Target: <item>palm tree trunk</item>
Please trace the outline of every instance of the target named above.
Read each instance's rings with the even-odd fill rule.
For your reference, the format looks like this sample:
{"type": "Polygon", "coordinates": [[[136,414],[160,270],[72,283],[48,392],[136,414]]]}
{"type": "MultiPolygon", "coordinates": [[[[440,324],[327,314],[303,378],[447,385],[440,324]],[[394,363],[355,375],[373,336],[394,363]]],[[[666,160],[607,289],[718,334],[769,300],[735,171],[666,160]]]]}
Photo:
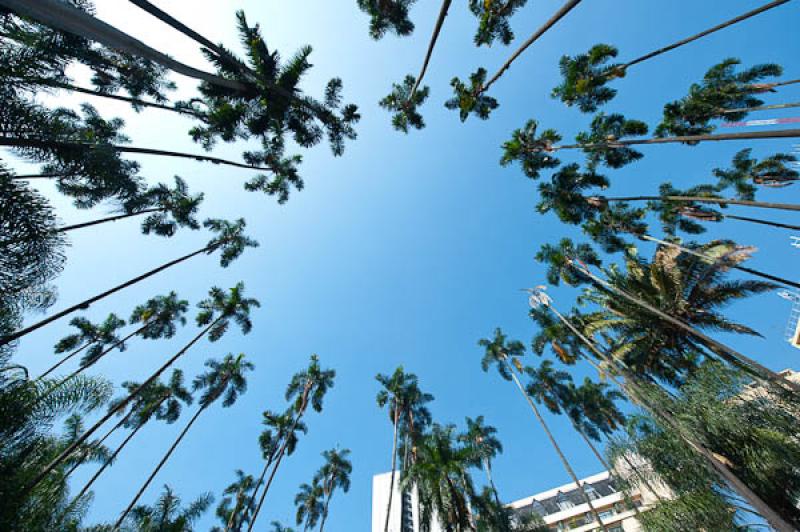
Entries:
{"type": "Polygon", "coordinates": [[[11,342],[20,338],[48,324],[79,310],[85,310],[92,304],[108,296],[133,285],[158,273],[193,257],[212,250],[215,246],[207,246],[201,249],[164,264],[143,274],[138,276],[90,298],[46,318],[30,326],[17,331],[9,335],[0,338],[0,346],[6,345],[11,342]]]}
{"type": "MultiPolygon", "coordinates": [[[[144,425],[144,423],[137,423],[136,427],[131,431],[115,450],[112,454],[95,473],[72,500],[68,509],[78,502],[88,491],[94,483],[107,468],[111,465],[128,443],[144,425]]],[[[167,398],[165,395],[158,403],[148,410],[151,412],[158,408],[167,398]]]]}
{"type": "MultiPolygon", "coordinates": [[[[131,409],[126,415],[121,418],[119,422],[112,427],[96,444],[98,447],[104,443],[112,434],[128,420],[131,415],[133,411],[131,409]]],[[[85,462],[87,456],[84,454],[64,475],[64,479],[69,478],[72,473],[85,462]]]]}
{"type": "MultiPolygon", "coordinates": [[[[264,468],[262,470],[261,474],[249,499],[246,507],[252,509],[254,505],[258,490],[263,483],[270,465],[272,464],[275,456],[273,453],[265,462],[264,468]]],[[[226,528],[225,532],[229,532],[235,521],[229,523],[230,527],[226,528]]],[[[254,519],[254,515],[253,517],[250,519],[254,519]]]]}
{"type": "Polygon", "coordinates": [[[750,112],[766,110],[773,110],[791,108],[800,107],[800,102],[791,102],[793,103],[776,104],[742,108],[726,109],[720,109],[717,111],[721,114],[730,114],[746,112],[750,112]]]}
{"type": "Polygon", "coordinates": [[[165,211],[165,208],[150,208],[148,209],[144,209],[136,212],[124,214],[103,218],[81,223],[58,227],[54,232],[57,233],[62,233],[74,230],[119,220],[140,215],[165,211]]]}
{"type": "Polygon", "coordinates": [[[390,514],[392,503],[396,466],[397,445],[398,435],[399,413],[399,408],[396,396],[394,400],[395,412],[394,426],[393,433],[392,462],[390,478],[390,482],[385,523],[384,532],[388,532],[389,530],[390,514]]]}
{"type": "MultiPolygon", "coordinates": [[[[659,239],[642,233],[632,233],[639,239],[656,243],[664,246],[673,248],[709,261],[713,263],[719,260],[704,254],[685,247],[678,244],[659,239]]],[[[780,283],[796,289],[800,289],[800,283],[795,282],[784,278],[779,277],[746,267],[737,265],[730,265],[731,268],[751,274],[771,281],[780,283]]]]}
{"type": "Polygon", "coordinates": [[[703,196],[632,196],[628,197],[610,197],[612,198],[599,197],[593,198],[600,202],[658,201],[692,202],[716,204],[717,205],[738,205],[770,209],[796,211],[800,211],[800,204],[771,203],[754,201],[723,198],[714,198],[703,196]]]}
{"type": "Polygon", "coordinates": [[[417,78],[410,95],[409,100],[413,100],[414,97],[424,77],[435,46],[445,19],[448,13],[452,0],[443,0],[440,10],[429,44],[420,72],[417,78]]]}
{"type": "Polygon", "coordinates": [[[196,343],[207,334],[209,330],[222,320],[222,316],[220,316],[202,330],[188,343],[134,390],[123,400],[108,412],[89,429],[67,447],[36,475],[28,485],[23,488],[23,495],[28,494],[34,488],[68,457],[109,419],[141,394],[144,389],[151,384],[176,361],[183,355],[196,343]]]}
{"type": "Polygon", "coordinates": [[[492,491],[496,502],[498,507],[502,507],[498,492],[492,478],[491,469],[491,465],[488,458],[483,460],[485,472],[487,477],[487,480],[492,491]]]}
{"type": "Polygon", "coordinates": [[[272,482],[278,469],[284,455],[290,439],[294,432],[304,413],[307,406],[308,396],[311,393],[307,383],[307,387],[304,393],[302,403],[297,415],[280,448],[276,456],[275,463],[260,498],[257,506],[248,525],[248,532],[252,532],[258,513],[259,513],[272,482]]]}
{"type": "MultiPolygon", "coordinates": [[[[612,148],[633,145],[668,144],[673,143],[695,143],[713,141],[744,140],[751,140],[800,137],[800,129],[786,129],[784,130],[777,130],[735,133],[691,135],[668,137],[654,137],[642,139],[616,140],[606,142],[552,146],[549,150],[554,151],[565,149],[585,149],[605,147],[612,148]]],[[[534,151],[543,151],[543,148],[535,148],[534,151]]]]}
{"type": "Polygon", "coordinates": [[[731,219],[743,221],[775,227],[788,229],[796,231],[800,231],[800,226],[796,225],[787,224],[766,220],[755,218],[738,216],[734,215],[722,214],[723,218],[727,219],[731,219]]]}
{"type": "Polygon", "coordinates": [[[48,26],[92,40],[114,49],[141,57],[163,66],[177,73],[233,90],[242,91],[248,89],[245,85],[233,80],[226,79],[181,63],[108,24],[72,6],[58,0],[0,0],[0,5],[7,8],[20,15],[28,17],[48,26]]]}
{"type": "Polygon", "coordinates": [[[63,174],[23,174],[21,175],[14,175],[11,179],[18,180],[42,179],[49,178],[58,178],[63,177],[63,174]]]}
{"type": "MultiPolygon", "coordinates": [[[[48,140],[13,138],[0,138],[0,146],[15,148],[78,148],[93,149],[97,148],[106,149],[112,149],[120,153],[129,153],[160,156],[187,159],[253,170],[266,171],[273,171],[268,167],[254,166],[239,162],[210,156],[163,150],[116,145],[106,143],[102,144],[87,142],[53,141],[48,140]]],[[[18,176],[11,179],[23,179],[18,176]]],[[[1,5],[3,0],[0,0],[1,5]]]]}
{"type": "Polygon", "coordinates": [[[236,503],[226,524],[225,532],[227,532],[231,529],[235,522],[236,517],[241,506],[242,501],[242,497],[244,493],[244,488],[242,485],[237,492],[236,503]]]}
{"type": "Polygon", "coordinates": [[[320,524],[319,532],[323,532],[325,523],[327,519],[328,515],[329,508],[329,504],[333,494],[332,488],[327,496],[325,501],[320,524]]]}
{"type": "Polygon", "coordinates": [[[645,61],[662,54],[728,27],[788,2],[790,0],[776,0],[727,21],[685,39],[681,40],[635,59],[619,67],[623,72],[629,67],[645,61]]]}
{"type": "Polygon", "coordinates": [[[530,46],[574,8],[579,4],[581,0],[567,0],[563,6],[547,21],[527,40],[516,50],[485,85],[481,88],[480,92],[484,93],[510,68],[512,63],[530,46]]]}
{"type": "Polygon", "coordinates": [[[176,439],[142,486],[140,488],[128,506],[115,523],[113,530],[118,530],[127,516],[133,508],[158,473],[167,461],[195,422],[204,411],[208,405],[203,405],[197,411],[176,439]]]}
{"type": "Polygon", "coordinates": [[[142,332],[149,324],[147,323],[129,334],[106,349],[97,356],[94,361],[80,366],[80,367],[58,382],[49,389],[41,396],[36,400],[39,401],[57,389],[65,383],[78,375],[93,365],[110,352],[120,346],[134,336],[142,332]]]}
{"type": "Polygon", "coordinates": [[[800,395],[800,385],[794,383],[735,350],[715,340],[689,325],[673,317],[601,279],[586,269],[577,266],[570,259],[568,264],[577,271],[587,276],[595,283],[652,313],[665,321],[699,339],[724,360],[746,371],[760,380],[800,395]]]}
{"type": "Polygon", "coordinates": [[[76,356],[87,348],[93,344],[93,342],[87,342],[79,348],[75,350],[61,359],[56,364],[52,366],[36,379],[36,381],[40,381],[59,367],[75,356],[76,356]]]}
{"type": "MultiPolygon", "coordinates": [[[[787,532],[795,530],[772,509],[755,493],[709,451],[685,432],[666,410],[652,403],[639,394],[639,379],[623,365],[598,349],[595,344],[584,335],[568,320],[561,315],[550,303],[546,304],[561,320],[596,355],[621,372],[627,383],[620,382],[613,374],[609,374],[613,381],[633,402],[640,405],[652,415],[666,423],[685,442],[693,449],[706,459],[708,465],[726,482],[736,491],[778,531],[787,532]]],[[[645,480],[645,483],[660,501],[661,499],[654,489],[645,480]]]]}
{"type": "Polygon", "coordinates": [[[510,364],[504,360],[505,364],[520,392],[525,398],[546,434],[551,444],[556,451],[564,467],[580,492],[584,500],[588,505],[595,519],[603,530],[607,532],[607,529],[603,523],[597,511],[594,507],[583,486],[580,482],[572,467],[553,436],[535,404],[522,385],[518,378],[516,373],[510,364]]]}

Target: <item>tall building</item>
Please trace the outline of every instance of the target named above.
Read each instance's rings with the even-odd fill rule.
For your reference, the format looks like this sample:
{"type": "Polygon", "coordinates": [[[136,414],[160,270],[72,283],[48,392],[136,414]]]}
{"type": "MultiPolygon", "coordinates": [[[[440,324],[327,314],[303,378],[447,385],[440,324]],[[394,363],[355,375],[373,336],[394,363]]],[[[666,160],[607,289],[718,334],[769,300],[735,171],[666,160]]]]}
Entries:
{"type": "MultiPolygon", "coordinates": [[[[600,529],[589,508],[574,483],[569,483],[507,504],[520,516],[537,512],[552,531],[588,532],[600,529]]],[[[626,503],[624,494],[618,489],[607,471],[580,480],[605,526],[609,532],[631,532],[641,530],[636,518],[636,511],[626,503]]],[[[395,482],[388,532],[419,532],[416,492],[407,493],[403,501],[395,482]]],[[[372,532],[384,532],[390,480],[390,472],[373,476],[372,517],[372,532]]],[[[657,499],[656,495],[635,484],[631,491],[631,501],[639,511],[646,511],[657,499]]],[[[651,481],[659,496],[669,498],[669,490],[663,484],[651,481]]],[[[431,532],[443,532],[437,523],[432,523],[431,532]]],[[[620,465],[620,474],[628,476],[628,470],[620,465]]],[[[636,466],[643,467],[641,461],[636,466]]]]}

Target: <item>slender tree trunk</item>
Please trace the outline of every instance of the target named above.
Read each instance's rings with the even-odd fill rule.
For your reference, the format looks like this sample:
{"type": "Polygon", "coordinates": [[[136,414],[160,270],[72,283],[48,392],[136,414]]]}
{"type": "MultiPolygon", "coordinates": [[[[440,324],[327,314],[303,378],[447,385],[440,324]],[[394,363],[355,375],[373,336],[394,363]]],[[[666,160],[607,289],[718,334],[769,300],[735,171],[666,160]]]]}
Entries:
{"type": "MultiPolygon", "coordinates": [[[[119,422],[112,427],[95,445],[95,446],[99,447],[120,427],[128,420],[131,415],[133,411],[129,411],[126,415],[121,418],[119,422]]],[[[87,456],[85,453],[64,475],[64,479],[69,478],[74,471],[83,464],[85,463],[87,456]]]]}
{"type": "MultiPolygon", "coordinates": [[[[86,494],[94,483],[101,475],[114,461],[129,442],[144,425],[144,423],[137,423],[136,427],[131,431],[110,456],[82,488],[78,494],[71,500],[69,508],[75,504],[86,494]]],[[[158,408],[169,396],[164,396],[158,403],[149,410],[151,412],[158,408]]]]}
{"type": "Polygon", "coordinates": [[[212,251],[216,246],[207,246],[201,249],[180,257],[114,287],[46,318],[32,325],[0,338],[0,346],[6,345],[44,326],[79,310],[85,310],[92,304],[120,291],[171,267],[198,255],[212,251]]]}
{"type": "Polygon", "coordinates": [[[248,525],[248,532],[252,532],[258,513],[259,513],[269,489],[285,453],[289,440],[294,432],[304,413],[307,406],[308,397],[311,391],[307,383],[307,387],[304,393],[302,403],[297,415],[276,456],[275,463],[260,498],[257,506],[248,525]]]}
{"type": "Polygon", "coordinates": [[[443,0],[440,10],[429,44],[421,69],[411,92],[409,100],[413,99],[425,75],[435,46],[445,19],[448,13],[452,0],[443,0]]]}
{"type": "MultiPolygon", "coordinates": [[[[719,260],[702,253],[685,247],[678,244],[662,240],[645,234],[633,233],[639,239],[656,243],[664,246],[673,248],[709,261],[713,263],[719,260]]],[[[746,267],[732,264],[731,268],[751,274],[771,281],[780,283],[796,289],[800,289],[800,283],[795,282],[784,278],[779,277],[746,267]]]]}
{"type": "MultiPolygon", "coordinates": [[[[635,403],[640,405],[646,410],[669,426],[688,445],[706,459],[707,464],[727,483],[737,492],[777,530],[781,532],[788,532],[795,530],[743,482],[709,451],[685,432],[669,413],[659,406],[653,405],[643,396],[639,394],[640,380],[623,365],[619,363],[597,348],[595,344],[579,331],[570,321],[565,319],[552,305],[548,304],[549,308],[557,314],[563,323],[590,348],[590,350],[612,367],[618,369],[626,379],[627,384],[620,382],[612,373],[610,376],[617,386],[635,403]]],[[[647,485],[660,501],[661,499],[648,483],[647,485]]]]}
{"type": "Polygon", "coordinates": [[[197,411],[175,440],[172,445],[142,486],[128,506],[115,523],[113,530],[118,530],[127,516],[134,507],[144,492],[167,461],[195,422],[206,409],[208,405],[203,405],[197,411]]]}
{"type": "MultiPolygon", "coordinates": [[[[272,464],[275,456],[274,453],[265,461],[264,469],[263,467],[261,474],[249,499],[247,504],[247,508],[250,509],[254,508],[255,499],[258,493],[258,490],[264,482],[265,477],[270,465],[272,464]]],[[[226,528],[225,532],[229,532],[230,528],[226,528]]],[[[236,523],[234,521],[231,525],[236,523]]],[[[251,518],[254,519],[254,516],[251,518]]]]}
{"type": "Polygon", "coordinates": [[[326,498],[324,505],[322,516],[320,525],[319,532],[323,532],[325,523],[327,519],[328,515],[329,508],[329,504],[333,494],[332,487],[326,498]]]}
{"type": "Polygon", "coordinates": [[[492,491],[496,502],[499,507],[502,507],[502,504],[500,500],[499,495],[493,480],[491,470],[491,465],[488,458],[483,460],[485,472],[487,476],[487,480],[492,491]]]}
{"type": "Polygon", "coordinates": [[[717,110],[721,114],[730,114],[746,112],[752,112],[766,110],[771,110],[791,108],[800,107],[800,102],[793,102],[791,103],[777,104],[758,106],[741,108],[727,109],[723,109],[717,110]]]}
{"type": "Polygon", "coordinates": [[[795,231],[800,231],[800,226],[796,225],[787,224],[766,220],[755,218],[738,216],[734,215],[722,214],[723,218],[727,219],[731,219],[743,221],[775,227],[789,229],[795,231]]]}
{"type": "Polygon", "coordinates": [[[75,377],[96,363],[102,358],[113,350],[124,344],[127,341],[134,336],[140,333],[149,326],[149,324],[145,324],[112,345],[99,354],[91,363],[84,364],[64,378],[55,384],[36,400],[37,402],[44,398],[67,382],[75,377]]]}
{"type": "Polygon", "coordinates": [[[522,53],[551,28],[580,3],[581,0],[567,0],[563,6],[514,52],[486,84],[480,90],[481,93],[487,92],[492,85],[510,68],[512,64],[522,53]]]}
{"type": "Polygon", "coordinates": [[[63,174],[22,174],[20,175],[14,175],[11,179],[18,180],[42,179],[49,178],[56,178],[63,177],[63,174]]]}
{"type": "Polygon", "coordinates": [[[669,45],[649,53],[633,60],[620,67],[623,72],[629,67],[645,61],[662,54],[711,34],[745,20],[776,7],[788,3],[789,0],[776,0],[722,23],[692,36],[669,45]]]}
{"type": "MultiPolygon", "coordinates": [[[[108,143],[57,141],[21,138],[13,138],[5,137],[0,139],[0,146],[15,148],[38,148],[42,149],[53,148],[84,148],[88,150],[93,149],[112,149],[120,153],[128,153],[189,159],[251,170],[266,171],[273,171],[268,167],[254,166],[239,162],[210,156],[164,150],[117,145],[108,143]]],[[[11,179],[22,179],[17,176],[11,179]]],[[[1,5],[3,0],[0,0],[1,5]]]]}
{"type": "Polygon", "coordinates": [[[580,268],[570,261],[570,266],[577,271],[586,275],[595,283],[603,287],[617,295],[639,306],[700,340],[719,356],[735,366],[743,369],[760,380],[771,384],[779,388],[800,394],[800,385],[794,383],[735,350],[715,340],[689,325],[673,317],[601,279],[586,269],[580,268]]]}
{"type": "Polygon", "coordinates": [[[595,508],[566,457],[550,431],[534,402],[525,390],[518,378],[516,373],[509,363],[504,360],[505,364],[520,392],[525,398],[546,434],[551,444],[556,451],[564,467],[580,492],[584,500],[587,504],[595,519],[603,530],[607,532],[607,530],[595,508]]]}
{"type": "Polygon", "coordinates": [[[71,359],[79,354],[95,342],[88,342],[64,357],[60,360],[56,364],[52,366],[36,379],[36,381],[40,381],[45,378],[59,367],[71,359]]]}
{"type": "Polygon", "coordinates": [[[226,524],[225,532],[229,532],[235,523],[236,517],[241,506],[242,498],[244,490],[242,485],[237,492],[236,503],[226,524]]]}
{"type": "MultiPolygon", "coordinates": [[[[668,137],[656,137],[641,139],[615,140],[606,142],[552,146],[549,150],[554,151],[566,149],[585,149],[606,147],[607,148],[614,148],[632,145],[666,144],[675,143],[694,143],[714,141],[771,139],[776,138],[791,138],[800,137],[800,129],[777,130],[735,133],[692,135],[668,137]]],[[[545,151],[541,148],[537,148],[533,151],[545,151]]]]}
{"type": "Polygon", "coordinates": [[[389,532],[390,515],[392,503],[394,483],[396,467],[397,443],[398,438],[399,408],[396,396],[394,400],[395,414],[393,434],[392,458],[392,462],[390,478],[390,482],[384,531],[385,532],[389,532]]]}
{"type": "Polygon", "coordinates": [[[460,524],[465,517],[468,523],[468,527],[470,530],[474,530],[472,523],[472,516],[468,509],[464,506],[464,502],[461,497],[452,480],[447,474],[445,476],[451,498],[456,506],[456,511],[458,514],[458,523],[457,530],[461,530],[462,528],[460,524]]]}
{"type": "Polygon", "coordinates": [[[154,373],[114,407],[110,409],[105,415],[73,442],[40,471],[23,490],[23,494],[28,494],[34,488],[68,457],[111,417],[124,408],[134,399],[138,397],[145,388],[150,385],[166,370],[214,327],[223,317],[218,317],[195,336],[191,341],[166,362],[154,373]]]}
{"type": "Polygon", "coordinates": [[[161,208],[148,208],[150,209],[145,209],[132,213],[123,214],[99,219],[81,223],[58,227],[54,232],[57,233],[61,233],[92,226],[97,225],[146,214],[165,211],[167,209],[161,208]]]}
{"type": "Polygon", "coordinates": [[[619,202],[642,201],[668,201],[692,203],[692,202],[716,204],[717,205],[738,205],[770,209],[796,211],[800,211],[800,204],[771,203],[754,201],[723,198],[713,198],[702,196],[631,196],[629,197],[613,197],[609,198],[599,197],[593,198],[599,202],[619,202]]]}

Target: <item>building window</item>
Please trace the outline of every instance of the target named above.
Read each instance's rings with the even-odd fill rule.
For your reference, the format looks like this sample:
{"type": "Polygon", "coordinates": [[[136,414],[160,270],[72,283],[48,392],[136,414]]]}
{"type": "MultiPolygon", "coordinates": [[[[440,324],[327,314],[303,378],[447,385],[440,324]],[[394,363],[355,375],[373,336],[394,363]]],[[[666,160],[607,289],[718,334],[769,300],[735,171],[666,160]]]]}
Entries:
{"type": "Polygon", "coordinates": [[[576,505],[563,493],[559,492],[556,499],[556,502],[560,510],[566,510],[571,508],[576,505]]]}

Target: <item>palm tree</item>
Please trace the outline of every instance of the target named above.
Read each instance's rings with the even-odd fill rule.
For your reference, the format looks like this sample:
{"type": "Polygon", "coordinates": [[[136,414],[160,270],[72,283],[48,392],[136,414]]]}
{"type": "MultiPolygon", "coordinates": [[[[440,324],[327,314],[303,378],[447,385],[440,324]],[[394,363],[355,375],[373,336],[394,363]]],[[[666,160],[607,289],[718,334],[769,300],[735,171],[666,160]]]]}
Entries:
{"type": "Polygon", "coordinates": [[[510,44],[514,37],[513,32],[510,27],[509,20],[517,10],[522,8],[528,0],[469,0],[469,9],[479,20],[479,26],[474,38],[474,43],[478,46],[484,45],[491,46],[497,38],[505,45],[510,44]]]}
{"type": "Polygon", "coordinates": [[[648,60],[675,49],[776,7],[785,4],[788,0],[776,0],[694,35],[653,51],[623,64],[603,66],[609,59],[617,56],[618,52],[614,46],[599,44],[592,47],[587,54],[580,54],[575,57],[563,56],[560,61],[563,83],[553,90],[553,98],[558,97],[569,106],[576,105],[584,112],[595,112],[598,106],[607,102],[615,96],[616,90],[604,86],[607,82],[618,77],[624,77],[630,67],[648,60]]]}
{"type": "Polygon", "coordinates": [[[794,155],[786,153],[777,153],[760,161],[751,157],[752,149],[748,148],[737,152],[732,161],[732,169],[714,169],[712,174],[719,179],[718,190],[723,190],[732,186],[736,191],[736,199],[755,200],[756,185],[767,186],[786,186],[800,179],[800,174],[789,165],[798,161],[794,155]]]}
{"type": "Polygon", "coordinates": [[[468,471],[474,462],[474,457],[470,448],[455,446],[455,425],[442,426],[434,423],[430,432],[424,435],[419,442],[417,451],[418,457],[403,474],[400,485],[406,488],[416,487],[420,501],[420,522],[421,530],[429,530],[435,514],[443,529],[452,532],[474,531],[475,527],[468,502],[474,494],[474,487],[468,471]]]}
{"type": "MultiPolygon", "coordinates": [[[[714,194],[710,192],[705,192],[701,195],[695,196],[673,195],[645,196],[614,197],[594,196],[586,198],[586,201],[598,208],[604,208],[608,203],[615,202],[651,201],[685,203],[703,203],[716,204],[721,206],[730,205],[738,205],[781,210],[800,211],[800,205],[794,204],[772,203],[718,197],[714,194]]],[[[667,183],[668,187],[664,190],[675,190],[667,183]]]]}
{"type": "Polygon", "coordinates": [[[425,123],[416,108],[428,97],[429,90],[426,85],[420,92],[420,86],[428,67],[430,60],[452,0],[443,0],[440,10],[420,72],[416,78],[410,75],[406,76],[402,85],[394,84],[392,92],[386,97],[380,101],[380,105],[388,110],[396,112],[392,120],[393,127],[398,130],[407,133],[409,125],[417,129],[422,129],[425,123]]]}
{"type": "Polygon", "coordinates": [[[476,465],[483,468],[486,474],[488,483],[494,497],[496,504],[502,507],[498,493],[492,477],[491,461],[500,453],[503,451],[502,444],[496,436],[497,430],[495,427],[484,424],[484,416],[481,415],[474,419],[467,417],[466,420],[467,431],[458,436],[458,440],[472,451],[475,458],[476,465]]]}
{"type": "Polygon", "coordinates": [[[235,356],[231,354],[226,355],[221,362],[213,359],[208,360],[205,364],[208,370],[196,377],[193,383],[193,391],[204,390],[198,402],[199,408],[162,458],[115,524],[115,528],[119,527],[134,507],[136,503],[185,436],[194,423],[205,410],[218,399],[222,398],[222,405],[224,409],[233,405],[241,394],[246,393],[247,386],[246,373],[254,368],[253,364],[246,360],[244,353],[235,356]]]}
{"type": "Polygon", "coordinates": [[[43,373],[38,379],[43,379],[73,357],[88,349],[90,350],[84,358],[90,360],[96,360],[108,345],[115,346],[121,342],[117,334],[117,330],[125,326],[126,322],[112,313],[101,323],[96,325],[86,318],[78,317],[71,319],[70,325],[76,328],[78,332],[68,335],[57,342],[54,347],[55,353],[59,354],[69,351],[71,352],[63,357],[58,362],[43,373]]]}
{"type": "Polygon", "coordinates": [[[525,355],[525,347],[522,342],[515,340],[508,341],[506,336],[499,327],[495,332],[494,338],[490,339],[486,338],[479,340],[478,344],[486,349],[480,365],[485,373],[491,366],[495,365],[498,372],[503,379],[507,381],[513,380],[517,387],[528,403],[557,453],[562,463],[591,510],[596,520],[602,529],[606,529],[579,480],[572,467],[553,436],[539,410],[527,390],[523,386],[514,370],[515,367],[522,374],[523,368],[519,358],[525,355]]]}
{"type": "Polygon", "coordinates": [[[350,475],[352,471],[352,465],[348,457],[350,453],[349,449],[337,449],[323,451],[322,455],[325,460],[324,464],[314,476],[314,484],[321,487],[323,500],[319,532],[323,532],[324,526],[328,517],[330,501],[336,489],[340,489],[346,494],[350,488],[350,475]]]}
{"type": "Polygon", "coordinates": [[[212,253],[220,249],[220,264],[223,268],[227,266],[242,254],[247,247],[257,247],[259,243],[244,234],[245,220],[240,218],[234,222],[230,222],[219,219],[207,219],[203,225],[218,234],[208,242],[207,246],[164,264],[147,272],[50,316],[32,325],[0,338],[0,346],[5,345],[75,311],[87,308],[94,303],[125,288],[129,287],[162,271],[198,255],[212,253]]]}
{"type": "Polygon", "coordinates": [[[304,483],[300,486],[300,490],[293,501],[297,508],[296,515],[296,525],[303,525],[303,530],[306,531],[316,526],[320,519],[322,514],[324,505],[322,501],[324,496],[322,487],[317,482],[312,485],[304,483]]]}
{"type": "Polygon", "coordinates": [[[125,529],[134,530],[140,532],[187,532],[193,529],[192,525],[204,514],[213,502],[213,495],[209,493],[204,494],[190,504],[185,508],[181,508],[181,500],[168,485],[164,485],[164,491],[158,498],[153,506],[141,505],[133,508],[127,521],[125,529]]]}
{"type": "Polygon", "coordinates": [[[632,256],[626,258],[627,274],[615,269],[607,270],[608,282],[568,259],[567,266],[591,281],[595,288],[585,295],[586,300],[596,303],[607,310],[599,315],[591,330],[613,332],[624,338],[624,344],[616,347],[616,351],[625,350],[625,361],[636,371],[675,383],[697,364],[698,357],[716,356],[762,381],[783,389],[800,392],[799,387],[748,357],[704,334],[700,329],[709,328],[751,335],[758,334],[746,326],[730,321],[719,313],[718,308],[737,299],[773,289],[774,284],[758,281],[722,281],[729,263],[737,263],[747,257],[747,250],[736,249],[730,243],[720,242],[705,246],[703,254],[719,258],[711,263],[694,255],[683,254],[671,248],[659,249],[651,263],[632,256]]]}
{"type": "Polygon", "coordinates": [[[271,524],[272,528],[271,532],[296,532],[290,527],[286,527],[282,526],[279,522],[275,521],[274,520],[271,524]]]}
{"type": "MultiPolygon", "coordinates": [[[[321,412],[325,395],[334,384],[335,370],[321,368],[318,357],[315,353],[311,358],[308,367],[304,370],[294,375],[287,388],[285,396],[287,401],[293,401],[292,409],[295,413],[294,423],[287,434],[293,435],[309,405],[317,412],[321,412]]],[[[285,436],[275,456],[275,464],[262,492],[257,506],[248,527],[248,532],[252,531],[255,521],[282,460],[290,444],[291,438],[285,436]]]]}
{"type": "Polygon", "coordinates": [[[51,471],[65,460],[76,448],[115,414],[120,411],[141,394],[143,390],[157,380],[163,372],[171,366],[204,336],[208,335],[211,342],[217,342],[230,327],[231,322],[237,323],[244,334],[248,334],[253,327],[249,315],[252,306],[258,308],[260,304],[256,299],[244,297],[244,286],[241,282],[226,292],[214,286],[209,293],[210,297],[197,305],[201,310],[196,317],[196,321],[199,326],[205,326],[199,333],[141,384],[131,392],[98,421],[77,441],[65,449],[60,453],[32,479],[25,491],[31,490],[48,475],[51,471]]]}
{"type": "Polygon", "coordinates": [[[357,0],[357,4],[360,10],[364,12],[370,16],[370,22],[369,33],[372,38],[376,40],[381,38],[390,30],[399,36],[406,36],[411,34],[414,29],[414,25],[410,20],[408,16],[410,7],[414,4],[416,0],[357,0]]]}
{"type": "MultiPolygon", "coordinates": [[[[75,505],[84,497],[94,483],[102,474],[117,458],[122,451],[144,425],[154,418],[171,424],[177,421],[182,411],[182,403],[188,406],[192,403],[193,399],[190,392],[183,385],[183,371],[176,369],[172,374],[168,383],[164,384],[157,379],[142,390],[136,400],[129,402],[128,411],[111,431],[121,426],[132,430],[123,440],[109,457],[84,485],[69,505],[75,505]]],[[[141,386],[135,382],[127,381],[122,383],[122,387],[131,393],[141,386]]],[[[127,399],[124,397],[113,400],[108,410],[115,410],[118,405],[127,399]]],[[[122,410],[117,410],[117,414],[121,414],[122,410]]]]}
{"type": "Polygon", "coordinates": [[[648,127],[643,121],[626,119],[623,115],[616,113],[606,115],[600,112],[592,120],[589,132],[581,132],[576,137],[576,142],[585,145],[594,145],[599,147],[585,149],[587,156],[587,166],[592,172],[602,161],[608,168],[618,169],[644,157],[641,153],[629,147],[611,147],[603,142],[612,142],[624,138],[634,136],[642,136],[648,134],[648,127]]]}
{"type": "Polygon", "coordinates": [[[227,486],[223,492],[223,497],[216,509],[216,514],[220,521],[226,525],[224,529],[218,526],[212,527],[211,532],[221,532],[231,530],[240,531],[243,523],[248,521],[253,508],[252,504],[245,506],[245,500],[251,500],[251,495],[256,491],[259,486],[255,479],[252,475],[246,474],[241,470],[237,468],[236,472],[237,480],[227,486]],[[230,507],[231,503],[233,503],[233,508],[230,507]]]}
{"type": "Polygon", "coordinates": [[[534,180],[539,178],[541,169],[551,169],[560,166],[560,161],[551,155],[553,151],[552,147],[563,139],[555,129],[547,129],[537,136],[538,123],[534,120],[529,120],[523,129],[518,129],[513,131],[511,140],[507,141],[502,145],[503,151],[503,156],[500,161],[501,166],[506,166],[515,161],[519,162],[525,175],[534,180]]]}
{"type": "Polygon", "coordinates": [[[393,496],[395,475],[397,468],[398,442],[400,432],[405,429],[409,437],[418,437],[424,426],[430,422],[430,414],[425,404],[433,400],[433,396],[423,392],[419,389],[417,376],[412,373],[405,373],[402,366],[398,366],[391,376],[380,374],[376,375],[376,379],[383,387],[376,396],[376,401],[379,407],[387,406],[390,420],[393,426],[392,463],[385,527],[385,531],[388,532],[389,521],[393,496]]]}
{"type": "Polygon", "coordinates": [[[307,426],[301,421],[296,419],[294,408],[289,408],[285,413],[277,414],[268,410],[263,412],[263,423],[267,428],[263,430],[259,437],[259,444],[265,464],[254,489],[248,500],[246,507],[248,513],[244,515],[237,521],[230,522],[227,530],[240,530],[245,522],[250,523],[254,517],[255,502],[259,487],[264,484],[265,478],[269,468],[273,463],[284,441],[288,442],[286,446],[286,453],[289,457],[294,453],[298,440],[297,432],[307,433],[307,426]],[[237,523],[239,528],[234,528],[237,523]]]}
{"type": "Polygon", "coordinates": [[[480,68],[471,75],[469,88],[456,77],[450,82],[454,90],[454,97],[445,104],[448,109],[459,109],[461,121],[465,121],[470,114],[474,114],[482,119],[488,118],[490,112],[498,106],[496,100],[484,95],[490,88],[511,66],[514,61],[528,48],[579,4],[581,0],[566,0],[563,6],[554,14],[515,51],[490,79],[486,81],[486,69],[480,68]]]}

